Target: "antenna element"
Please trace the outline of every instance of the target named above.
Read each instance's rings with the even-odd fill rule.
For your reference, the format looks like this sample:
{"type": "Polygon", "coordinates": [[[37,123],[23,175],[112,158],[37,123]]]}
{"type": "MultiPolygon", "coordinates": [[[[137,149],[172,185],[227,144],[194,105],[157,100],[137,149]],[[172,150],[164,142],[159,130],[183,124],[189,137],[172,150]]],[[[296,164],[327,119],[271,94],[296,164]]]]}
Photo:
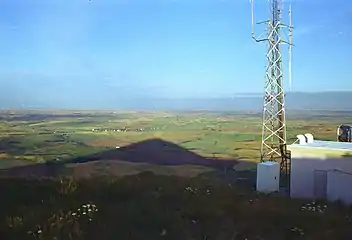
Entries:
{"type": "Polygon", "coordinates": [[[285,44],[289,46],[289,79],[290,91],[292,82],[291,74],[292,41],[292,16],[291,5],[289,9],[289,26],[282,23],[282,0],[269,0],[269,17],[266,21],[255,23],[254,0],[251,0],[252,12],[252,37],[255,42],[266,42],[267,47],[266,58],[264,93],[262,128],[261,157],[261,161],[275,161],[280,162],[281,172],[288,174],[288,160],[290,157],[287,151],[286,144],[285,94],[283,82],[282,54],[280,49],[281,45],[285,44]],[[255,35],[255,24],[266,24],[266,36],[262,38],[260,35],[257,39],[255,35]],[[288,39],[284,40],[287,34],[283,34],[284,30],[288,31],[288,39]]]}

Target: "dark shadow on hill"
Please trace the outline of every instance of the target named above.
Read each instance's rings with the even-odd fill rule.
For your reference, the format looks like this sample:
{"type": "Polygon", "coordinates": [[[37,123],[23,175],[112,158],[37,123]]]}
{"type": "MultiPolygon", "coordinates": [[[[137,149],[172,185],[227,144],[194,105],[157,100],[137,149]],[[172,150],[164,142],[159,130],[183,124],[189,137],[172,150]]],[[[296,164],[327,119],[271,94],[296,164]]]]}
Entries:
{"type": "Polygon", "coordinates": [[[147,140],[135,143],[119,148],[106,151],[86,156],[75,158],[69,161],[71,163],[82,163],[101,160],[117,160],[135,163],[148,163],[152,164],[173,166],[184,165],[198,165],[215,168],[232,168],[238,161],[234,159],[224,160],[217,160],[213,158],[205,158],[178,145],[161,139],[149,139],[147,140]]]}
{"type": "Polygon", "coordinates": [[[86,156],[70,159],[64,162],[37,164],[29,166],[17,167],[3,171],[0,170],[0,175],[19,177],[56,177],[64,174],[72,174],[72,168],[75,173],[80,172],[80,175],[88,175],[81,172],[88,171],[92,172],[93,167],[95,176],[101,174],[105,171],[109,171],[110,174],[119,175],[126,175],[126,172],[135,173],[145,171],[151,171],[162,174],[166,172],[177,175],[192,175],[192,171],[201,174],[216,176],[229,176],[238,180],[242,175],[246,175],[246,179],[252,178],[255,173],[251,170],[255,167],[255,163],[241,161],[234,159],[229,159],[209,158],[201,156],[178,145],[161,139],[149,139],[122,147],[101,152],[86,156]],[[238,171],[234,170],[235,165],[245,165],[246,170],[238,171]]]}

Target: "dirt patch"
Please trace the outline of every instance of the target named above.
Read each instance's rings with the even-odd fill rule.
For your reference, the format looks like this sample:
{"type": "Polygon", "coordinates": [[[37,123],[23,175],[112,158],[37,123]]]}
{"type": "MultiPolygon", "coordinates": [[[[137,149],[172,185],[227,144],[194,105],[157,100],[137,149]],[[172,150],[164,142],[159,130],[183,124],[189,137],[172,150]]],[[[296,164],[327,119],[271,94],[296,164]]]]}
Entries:
{"type": "Polygon", "coordinates": [[[12,158],[10,157],[12,156],[6,153],[0,153],[0,159],[12,158]]]}
{"type": "Polygon", "coordinates": [[[110,147],[123,146],[129,144],[128,142],[124,142],[120,140],[116,140],[112,139],[114,140],[98,140],[87,142],[86,144],[93,147],[110,147]]]}

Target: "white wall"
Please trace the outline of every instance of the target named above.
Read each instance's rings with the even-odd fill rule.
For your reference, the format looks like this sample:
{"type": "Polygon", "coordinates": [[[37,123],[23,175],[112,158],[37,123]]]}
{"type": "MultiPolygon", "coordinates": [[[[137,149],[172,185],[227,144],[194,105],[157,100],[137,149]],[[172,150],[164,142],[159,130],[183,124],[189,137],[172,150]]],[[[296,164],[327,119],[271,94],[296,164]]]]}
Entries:
{"type": "Polygon", "coordinates": [[[279,181],[280,177],[280,164],[276,162],[262,162],[257,164],[257,181],[256,185],[257,191],[265,193],[278,192],[280,189],[279,181]]]}
{"type": "MultiPolygon", "coordinates": [[[[321,171],[330,171],[336,169],[343,169],[344,172],[352,173],[352,157],[345,157],[330,159],[332,158],[326,158],[322,154],[321,156],[317,155],[303,156],[300,153],[296,152],[292,148],[291,153],[291,170],[290,189],[290,193],[291,197],[298,198],[305,198],[312,199],[316,198],[316,193],[318,186],[319,182],[313,180],[319,175],[316,170],[321,171]]],[[[352,185],[352,178],[343,178],[342,182],[342,177],[331,180],[330,187],[340,185],[340,188],[343,189],[347,187],[352,185]],[[341,181],[339,184],[335,182],[341,181]]],[[[337,193],[330,191],[330,196],[335,196],[337,193]]]]}
{"type": "Polygon", "coordinates": [[[351,189],[352,179],[352,174],[343,172],[341,171],[329,171],[327,174],[327,180],[328,178],[327,187],[327,199],[330,201],[335,201],[339,200],[345,203],[346,204],[352,204],[352,193],[351,189]]]}

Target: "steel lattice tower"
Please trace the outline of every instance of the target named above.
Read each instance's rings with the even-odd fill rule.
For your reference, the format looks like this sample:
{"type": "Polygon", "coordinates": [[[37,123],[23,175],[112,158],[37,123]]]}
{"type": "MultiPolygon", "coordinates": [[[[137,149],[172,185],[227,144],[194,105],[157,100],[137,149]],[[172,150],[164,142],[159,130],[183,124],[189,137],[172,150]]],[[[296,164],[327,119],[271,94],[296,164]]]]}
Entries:
{"type": "Polygon", "coordinates": [[[254,0],[252,0],[252,38],[257,42],[266,42],[267,46],[265,75],[264,96],[262,128],[261,157],[261,161],[276,161],[281,163],[281,171],[288,173],[288,160],[289,158],[286,147],[286,130],[285,107],[285,96],[283,76],[281,45],[288,44],[289,48],[289,64],[290,86],[291,84],[291,61],[292,39],[292,29],[291,6],[289,10],[289,17],[290,21],[289,25],[282,24],[282,0],[269,0],[269,20],[256,24],[266,24],[266,37],[259,39],[255,37],[254,26],[254,0]],[[288,36],[284,34],[284,30],[288,31],[288,36]],[[286,36],[288,40],[284,40],[286,36]]]}

